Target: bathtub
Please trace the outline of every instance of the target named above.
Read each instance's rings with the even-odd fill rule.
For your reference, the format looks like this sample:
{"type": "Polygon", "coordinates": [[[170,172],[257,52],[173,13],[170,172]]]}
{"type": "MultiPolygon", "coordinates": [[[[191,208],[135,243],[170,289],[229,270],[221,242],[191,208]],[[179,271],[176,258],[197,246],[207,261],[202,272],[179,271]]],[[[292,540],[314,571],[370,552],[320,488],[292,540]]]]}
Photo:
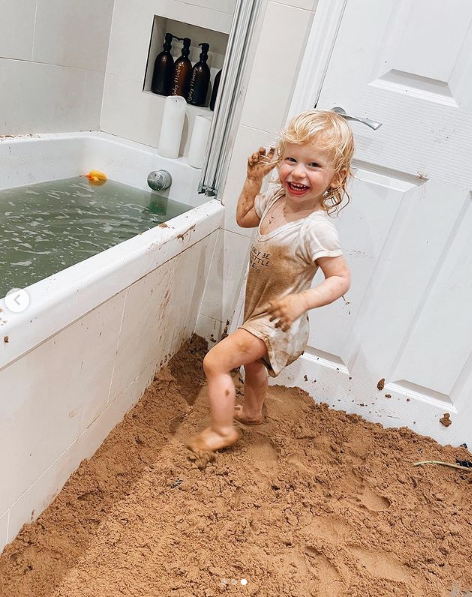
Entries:
{"type": "Polygon", "coordinates": [[[110,179],[146,190],[149,171],[164,168],[172,174],[173,184],[163,195],[190,205],[193,209],[167,222],[28,287],[29,306],[21,313],[11,313],[1,298],[0,327],[0,550],[17,535],[23,524],[33,521],[48,506],[83,459],[91,457],[112,429],[140,398],[156,373],[194,331],[218,231],[222,225],[224,209],[216,199],[208,201],[196,192],[201,171],[191,168],[183,159],[173,160],[162,158],[145,146],[102,133],[76,133],[0,139],[0,189],[73,177],[93,169],[104,170],[110,179]]]}

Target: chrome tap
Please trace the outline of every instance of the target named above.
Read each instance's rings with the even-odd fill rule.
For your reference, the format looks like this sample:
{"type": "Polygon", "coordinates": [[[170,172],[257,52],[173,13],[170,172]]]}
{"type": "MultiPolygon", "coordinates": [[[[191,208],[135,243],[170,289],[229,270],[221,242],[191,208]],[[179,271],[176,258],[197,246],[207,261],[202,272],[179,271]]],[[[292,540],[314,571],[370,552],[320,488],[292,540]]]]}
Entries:
{"type": "Polygon", "coordinates": [[[172,176],[168,171],[164,170],[159,170],[157,171],[153,171],[148,175],[147,182],[150,188],[155,191],[161,191],[166,189],[170,187],[172,183],[172,176]]]}

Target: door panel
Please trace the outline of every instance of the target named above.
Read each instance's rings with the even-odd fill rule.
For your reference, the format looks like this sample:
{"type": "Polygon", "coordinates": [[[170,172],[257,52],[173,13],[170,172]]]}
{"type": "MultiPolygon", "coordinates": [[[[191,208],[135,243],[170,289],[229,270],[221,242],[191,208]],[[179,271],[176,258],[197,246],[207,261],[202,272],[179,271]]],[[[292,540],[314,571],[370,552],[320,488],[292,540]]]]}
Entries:
{"type": "MultiPolygon", "coordinates": [[[[312,312],[308,353],[280,380],[302,386],[316,396],[312,379],[323,380],[322,393],[324,401],[387,424],[405,424],[446,443],[472,442],[472,216],[471,205],[472,169],[472,60],[472,3],[467,0],[390,0],[347,0],[317,103],[319,109],[344,108],[348,114],[377,120],[384,124],[376,132],[357,122],[351,122],[356,141],[355,176],[351,183],[352,203],[343,210],[336,222],[354,283],[345,298],[329,306],[312,312]],[[447,429],[438,422],[444,412],[450,412],[453,424],[447,429]],[[377,382],[386,379],[385,389],[377,389],[377,382]],[[369,411],[361,410],[368,402],[369,411]]],[[[321,273],[314,279],[314,285],[322,281],[321,273]]]]}

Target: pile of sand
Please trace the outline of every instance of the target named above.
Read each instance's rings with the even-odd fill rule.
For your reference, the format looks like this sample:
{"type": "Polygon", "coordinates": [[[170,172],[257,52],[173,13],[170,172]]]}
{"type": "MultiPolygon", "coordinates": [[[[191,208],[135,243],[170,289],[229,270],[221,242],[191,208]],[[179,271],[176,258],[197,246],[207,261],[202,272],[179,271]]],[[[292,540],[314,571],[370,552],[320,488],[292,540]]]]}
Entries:
{"type": "Polygon", "coordinates": [[[417,460],[472,460],[467,450],[441,446],[406,429],[389,430],[316,403],[301,390],[271,387],[268,400],[268,422],[260,427],[242,427],[242,440],[201,472],[190,460],[182,442],[209,422],[208,404],[201,365],[205,345],[197,338],[187,345],[157,377],[142,399],[89,461],[84,461],[55,500],[36,522],[26,526],[0,557],[0,596],[13,597],[215,596],[221,594],[300,597],[389,596],[439,597],[465,595],[472,587],[471,553],[472,537],[472,473],[441,467],[412,467],[417,460]]]}

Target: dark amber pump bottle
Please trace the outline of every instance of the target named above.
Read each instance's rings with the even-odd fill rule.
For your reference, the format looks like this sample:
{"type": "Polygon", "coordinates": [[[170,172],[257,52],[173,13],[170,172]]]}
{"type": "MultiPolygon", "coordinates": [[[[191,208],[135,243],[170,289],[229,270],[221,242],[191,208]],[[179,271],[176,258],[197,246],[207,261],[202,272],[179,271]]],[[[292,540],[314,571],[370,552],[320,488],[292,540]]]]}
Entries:
{"type": "Polygon", "coordinates": [[[214,81],[211,98],[210,103],[210,108],[212,111],[214,110],[217,97],[218,93],[221,75],[221,69],[217,74],[214,81]]]}
{"type": "Polygon", "coordinates": [[[208,56],[209,44],[203,43],[199,44],[202,48],[200,56],[200,61],[194,65],[192,70],[189,91],[187,98],[188,103],[198,106],[205,106],[210,79],[210,70],[207,64],[208,56]]]}
{"type": "Polygon", "coordinates": [[[184,37],[183,42],[182,55],[176,60],[174,65],[172,86],[171,95],[178,95],[187,98],[188,94],[192,69],[192,65],[188,57],[190,50],[191,39],[184,37]]]}
{"type": "Polygon", "coordinates": [[[169,33],[166,33],[165,37],[164,50],[156,57],[154,69],[151,89],[154,93],[167,96],[171,94],[174,68],[174,60],[170,52],[173,35],[169,33]]]}

